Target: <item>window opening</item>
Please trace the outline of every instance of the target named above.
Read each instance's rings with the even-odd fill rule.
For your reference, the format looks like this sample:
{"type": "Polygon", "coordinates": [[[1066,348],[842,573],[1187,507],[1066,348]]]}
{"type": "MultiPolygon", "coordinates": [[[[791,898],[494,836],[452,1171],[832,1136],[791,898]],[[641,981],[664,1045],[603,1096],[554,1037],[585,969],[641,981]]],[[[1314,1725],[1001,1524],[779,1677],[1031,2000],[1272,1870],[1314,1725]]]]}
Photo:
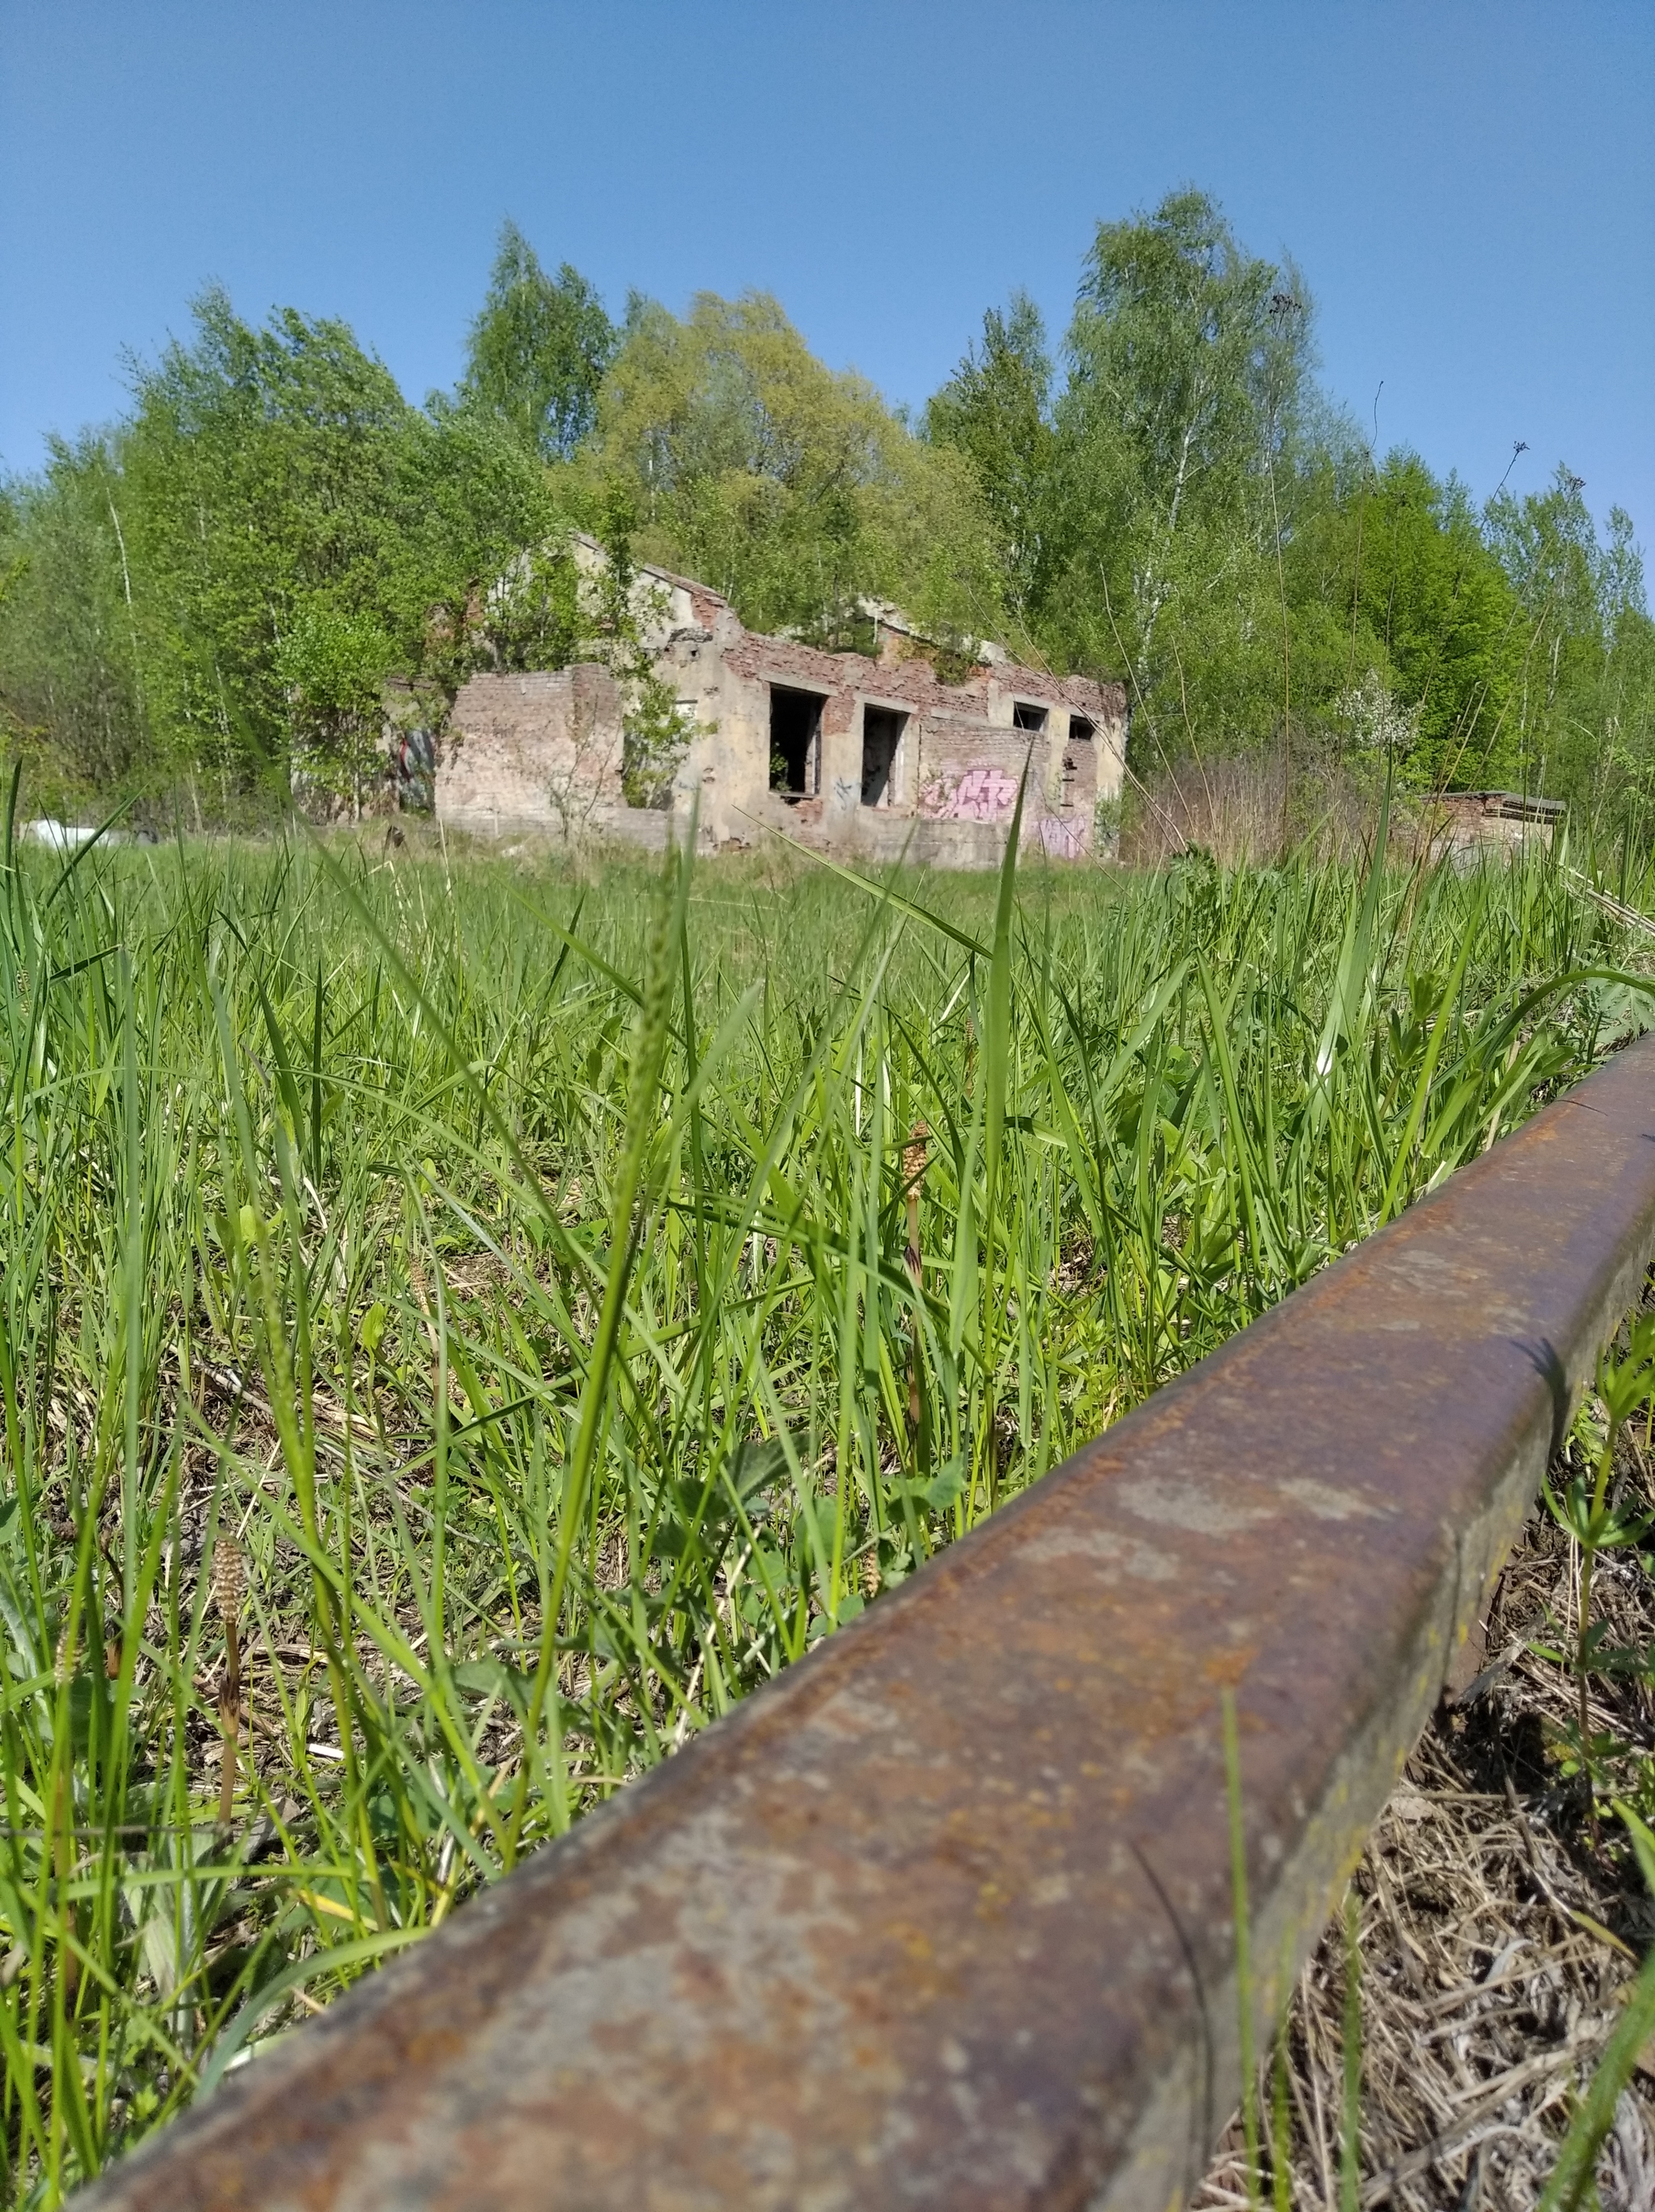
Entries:
{"type": "Polygon", "coordinates": [[[861,805],[888,809],[895,803],[897,778],[897,753],[908,718],[903,712],[867,705],[863,709],[861,784],[861,805]]]}
{"type": "Polygon", "coordinates": [[[823,701],[820,695],[771,684],[770,692],[770,788],[788,799],[814,796],[819,789],[819,737],[823,701]]]}
{"type": "Polygon", "coordinates": [[[1075,742],[1092,742],[1095,734],[1095,726],[1089,719],[1072,714],[1069,720],[1069,738],[1075,742]]]}
{"type": "Polygon", "coordinates": [[[1013,702],[1013,728],[1032,733],[1044,732],[1047,726],[1048,710],[1043,706],[1020,701],[1013,702]]]}

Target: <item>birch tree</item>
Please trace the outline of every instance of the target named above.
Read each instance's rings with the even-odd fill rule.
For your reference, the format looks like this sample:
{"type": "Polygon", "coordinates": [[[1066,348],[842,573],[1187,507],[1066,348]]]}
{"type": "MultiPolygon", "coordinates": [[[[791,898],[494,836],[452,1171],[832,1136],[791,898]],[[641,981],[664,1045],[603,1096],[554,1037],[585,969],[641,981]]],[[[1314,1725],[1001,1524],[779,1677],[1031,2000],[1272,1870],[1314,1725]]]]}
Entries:
{"type": "Polygon", "coordinates": [[[508,221],[502,226],[487,295],[468,336],[466,368],[459,389],[459,400],[494,416],[546,460],[568,459],[588,434],[596,419],[598,395],[618,337],[595,289],[567,261],[550,276],[517,225],[508,221]]]}
{"type": "Polygon", "coordinates": [[[991,307],[984,316],[981,340],[966,353],[952,379],[928,404],[927,433],[934,443],[964,453],[977,475],[1000,544],[1009,606],[1025,623],[1040,605],[1045,574],[1055,439],[1051,412],[1053,369],[1042,316],[1027,294],[1017,293],[1005,311],[991,307]]]}
{"type": "Polygon", "coordinates": [[[1247,253],[1210,198],[1185,190],[1168,196],[1153,213],[1099,226],[1085,264],[1067,346],[1068,380],[1056,410],[1056,465],[1050,530],[1056,544],[1049,622],[1074,650],[1127,661],[1142,696],[1157,684],[1156,637],[1164,617],[1180,592],[1247,599],[1272,566],[1282,528],[1282,483],[1312,362],[1309,295],[1295,270],[1247,253]]]}

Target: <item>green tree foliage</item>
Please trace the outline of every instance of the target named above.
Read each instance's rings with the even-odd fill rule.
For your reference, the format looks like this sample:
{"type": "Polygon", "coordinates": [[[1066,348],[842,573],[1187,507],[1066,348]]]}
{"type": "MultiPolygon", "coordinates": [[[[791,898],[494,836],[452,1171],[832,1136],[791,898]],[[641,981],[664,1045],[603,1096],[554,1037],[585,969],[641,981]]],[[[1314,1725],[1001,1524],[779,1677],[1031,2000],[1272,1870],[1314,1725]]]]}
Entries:
{"type": "Polygon", "coordinates": [[[1311,363],[1310,309],[1296,274],[1246,253],[1207,196],[1189,191],[1171,195],[1151,216],[1099,227],[1085,268],[1068,343],[1068,380],[1056,410],[1058,447],[1049,626],[1073,656],[1119,662],[1126,656],[1145,693],[1161,680],[1169,647],[1156,641],[1164,618],[1207,612],[1190,603],[1226,588],[1245,598],[1261,565],[1274,563],[1282,465],[1288,459],[1311,363]]]}
{"type": "Polygon", "coordinates": [[[508,220],[502,227],[486,299],[471,330],[460,399],[505,423],[521,441],[549,460],[567,459],[587,436],[595,419],[599,392],[618,337],[596,291],[568,262],[562,264],[555,278],[547,276],[522,233],[508,220]]]}
{"type": "Polygon", "coordinates": [[[1499,499],[1481,516],[1455,479],[1438,481],[1415,454],[1397,452],[1378,465],[1314,385],[1313,303],[1297,270],[1249,253],[1209,197],[1186,189],[1126,222],[1100,224],[1085,264],[1058,379],[1053,375],[1037,313],[1025,299],[986,316],[982,340],[927,410],[927,433],[970,463],[992,520],[1008,599],[1052,664],[1128,679],[1139,763],[1272,748],[1382,760],[1421,786],[1519,781],[1578,793],[1637,782],[1655,745],[1655,651],[1628,522],[1618,517],[1603,547],[1567,476],[1540,500],[1499,499]]]}
{"type": "Polygon", "coordinates": [[[983,341],[927,411],[930,435],[961,451],[978,474],[1025,623],[1054,665],[1126,676],[1138,714],[1138,748],[1181,748],[1199,726],[1216,750],[1260,740],[1291,707],[1291,653],[1284,648],[1282,548],[1292,535],[1313,364],[1309,297],[1297,272],[1247,254],[1210,198],[1190,191],[1171,194],[1152,213],[1098,227],[1065,346],[1062,387],[1053,392],[1038,321],[1026,301],[986,318],[983,341]]]}
{"type": "Polygon", "coordinates": [[[1071,375],[1060,411],[1068,444],[1082,469],[1131,515],[1147,611],[1155,611],[1170,547],[1182,529],[1220,517],[1242,528],[1250,520],[1257,483],[1285,450],[1310,362],[1307,308],[1295,273],[1247,254],[1208,196],[1189,191],[1169,196],[1151,216],[1099,227],[1086,263],[1068,345],[1071,375]]]}
{"type": "Polygon", "coordinates": [[[146,733],[131,580],[120,513],[126,497],[110,439],[89,433],[72,445],[54,441],[43,473],[11,489],[0,504],[0,726],[32,751],[50,742],[52,770],[46,779],[58,801],[120,783],[143,754],[146,733]]]}
{"type": "Polygon", "coordinates": [[[211,768],[235,784],[302,770],[314,786],[357,797],[380,770],[387,678],[411,679],[432,691],[435,713],[472,666],[561,665],[578,643],[573,580],[544,465],[484,409],[415,410],[344,325],[282,310],[260,329],[243,322],[221,291],[196,302],[192,335],[135,373],[133,413],[112,432],[57,448],[41,477],[12,488],[0,517],[0,572],[14,580],[0,609],[0,694],[13,734],[49,750],[56,779],[72,787],[157,787],[211,768]]]}
{"type": "Polygon", "coordinates": [[[971,471],[963,457],[916,439],[860,376],[831,371],[814,358],[775,301],[754,294],[733,302],[703,294],[683,320],[652,302],[636,302],[600,400],[595,437],[575,472],[587,497],[624,495],[636,506],[640,555],[702,578],[730,597],[749,625],[843,644],[856,638],[859,598],[897,599],[926,626],[955,636],[992,635],[1005,617],[991,529],[971,471]]]}
{"type": "Polygon", "coordinates": [[[556,520],[541,472],[510,437],[483,418],[458,414],[436,422],[407,405],[384,366],[362,351],[346,326],[283,310],[263,330],[242,323],[222,293],[209,293],[196,306],[196,337],[137,377],[137,411],[118,443],[133,518],[131,532],[151,712],[161,743],[186,759],[285,763],[290,754],[358,781],[379,738],[382,684],[392,672],[423,673],[435,607],[463,610],[479,587],[556,520]]]}
{"type": "Polygon", "coordinates": [[[1484,539],[1477,515],[1462,486],[1439,483],[1416,456],[1399,451],[1340,493],[1325,471],[1317,471],[1303,505],[1304,522],[1286,563],[1297,629],[1310,630],[1310,610],[1319,607],[1328,617],[1329,635],[1344,629],[1348,650],[1331,647],[1305,704],[1343,734],[1363,739],[1361,702],[1380,687],[1402,711],[1407,729],[1395,748],[1412,778],[1435,786],[1487,784],[1515,774],[1518,753],[1512,685],[1520,646],[1520,611],[1505,571],[1484,539]]]}
{"type": "Polygon", "coordinates": [[[1598,799],[1617,787],[1629,787],[1646,807],[1655,799],[1655,629],[1647,612],[1643,568],[1628,514],[1616,507],[1610,512],[1607,543],[1602,542],[1584,501],[1583,481],[1561,465],[1547,490],[1519,498],[1503,493],[1489,503],[1488,540],[1500,556],[1522,609],[1523,633],[1515,682],[1517,746],[1525,773],[1534,781],[1598,799]]]}
{"type": "Polygon", "coordinates": [[[1044,576],[1043,558],[1055,445],[1050,410],[1053,370],[1040,312],[1026,294],[1018,293],[1006,312],[991,308],[985,314],[981,344],[966,354],[952,380],[928,404],[926,433],[936,446],[955,448],[969,460],[979,481],[1003,561],[1007,604],[1024,620],[1037,607],[1044,576]]]}
{"type": "Polygon", "coordinates": [[[312,322],[289,310],[261,331],[240,322],[221,292],[197,302],[195,343],[171,345],[158,367],[138,374],[136,416],[122,441],[123,475],[132,488],[153,706],[161,733],[186,757],[226,763],[279,759],[288,737],[309,753],[331,737],[349,747],[362,702],[387,673],[396,650],[384,574],[395,546],[387,491],[398,477],[405,405],[387,371],[363,354],[342,325],[312,322]]]}

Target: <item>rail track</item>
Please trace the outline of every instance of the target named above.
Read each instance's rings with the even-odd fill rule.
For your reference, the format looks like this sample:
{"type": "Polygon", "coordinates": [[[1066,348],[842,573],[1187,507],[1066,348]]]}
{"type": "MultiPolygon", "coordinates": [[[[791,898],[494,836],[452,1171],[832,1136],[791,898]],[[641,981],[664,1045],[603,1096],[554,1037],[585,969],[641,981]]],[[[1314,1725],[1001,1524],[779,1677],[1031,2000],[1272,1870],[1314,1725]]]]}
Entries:
{"type": "Polygon", "coordinates": [[[1603,1344],[1637,1296],[1655,1243],[1655,1038],[1638,1043],[1132,1414],[716,1726],[134,2153],[76,2200],[88,2212],[574,2207],[583,2212],[849,2212],[849,2208],[1166,2208],[1194,2185],[1238,2090],[1238,2008],[1221,1698],[1236,1700],[1259,2032],[1319,1932],[1469,1631],[1603,1344]]]}

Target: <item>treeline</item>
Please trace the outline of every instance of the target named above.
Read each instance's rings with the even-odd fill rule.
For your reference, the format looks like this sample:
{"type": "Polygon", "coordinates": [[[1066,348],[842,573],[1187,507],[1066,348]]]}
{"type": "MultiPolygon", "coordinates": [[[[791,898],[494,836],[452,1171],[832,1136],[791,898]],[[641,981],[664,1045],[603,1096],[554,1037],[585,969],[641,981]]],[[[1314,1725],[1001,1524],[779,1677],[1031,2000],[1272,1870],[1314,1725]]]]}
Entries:
{"type": "Polygon", "coordinates": [[[1139,772],[1260,753],[1434,787],[1509,784],[1604,808],[1643,802],[1655,777],[1655,638],[1629,519],[1617,508],[1601,537],[1566,465],[1538,492],[1500,491],[1483,507],[1406,451],[1378,456],[1317,385],[1313,305],[1300,273],[1248,254],[1210,198],[1187,191],[1126,222],[1099,225],[1061,343],[1025,298],[987,313],[979,338],[917,421],[890,410],[867,381],[818,362],[772,300],[698,297],[685,318],[635,295],[619,324],[572,267],[550,274],[508,224],[456,390],[414,406],[345,325],[285,310],[254,328],[216,290],[196,303],[192,334],[132,374],[131,411],[113,427],[52,445],[46,468],[0,489],[0,744],[25,752],[43,802],[120,793],[221,814],[305,777],[343,793],[376,769],[389,701],[436,720],[469,669],[563,665],[591,624],[561,549],[572,526],[599,535],[619,562],[652,557],[723,589],[749,623],[850,648],[867,641],[864,599],[898,601],[953,655],[989,635],[1054,668],[1125,678],[1139,772]]]}

